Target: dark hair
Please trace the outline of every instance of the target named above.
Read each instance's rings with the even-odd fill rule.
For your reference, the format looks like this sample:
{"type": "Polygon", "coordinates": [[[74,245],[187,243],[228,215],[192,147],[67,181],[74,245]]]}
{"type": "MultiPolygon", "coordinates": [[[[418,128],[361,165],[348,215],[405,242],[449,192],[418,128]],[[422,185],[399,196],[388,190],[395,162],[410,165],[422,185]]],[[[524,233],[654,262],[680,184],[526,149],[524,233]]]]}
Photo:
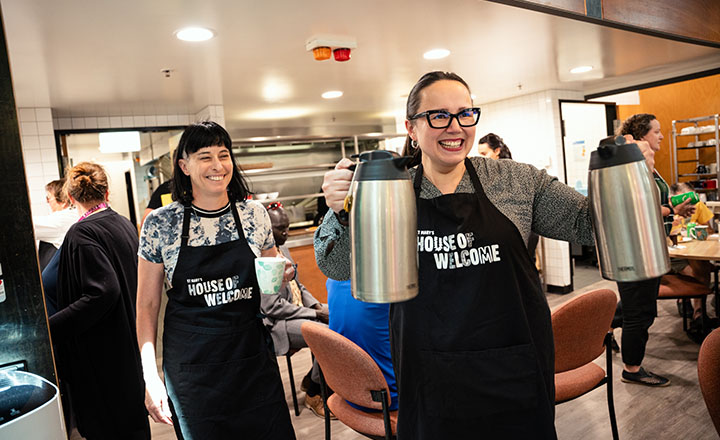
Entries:
{"type": "MultiPolygon", "coordinates": [[[[408,96],[406,107],[406,119],[414,123],[411,118],[418,113],[421,102],[421,98],[420,93],[427,87],[441,80],[447,80],[460,82],[470,93],[470,89],[467,83],[458,75],[452,72],[435,71],[424,74],[413,87],[408,96]]],[[[408,134],[403,151],[402,156],[412,156],[413,158],[407,167],[413,167],[421,163],[422,158],[420,148],[416,148],[412,146],[412,140],[408,134]]]]}
{"type": "Polygon", "coordinates": [[[172,198],[186,204],[191,203],[193,199],[191,178],[183,173],[179,164],[179,159],[185,159],[191,154],[203,148],[211,146],[225,146],[230,152],[230,156],[233,167],[233,174],[227,189],[230,200],[245,200],[249,193],[248,187],[232,153],[232,142],[228,133],[223,127],[212,121],[206,121],[195,124],[189,125],[183,133],[173,156],[172,198]]]}
{"type": "Polygon", "coordinates": [[[511,153],[509,149],[501,137],[493,133],[489,133],[478,140],[478,145],[483,144],[487,144],[494,152],[498,150],[498,158],[501,159],[507,158],[508,159],[512,159],[511,153]]]}
{"type": "Polygon", "coordinates": [[[108,188],[108,181],[106,173],[104,169],[101,165],[89,162],[81,162],[67,171],[66,175],[65,190],[68,195],[78,202],[85,204],[97,203],[105,201],[106,195],[108,188]]]}
{"type": "Polygon", "coordinates": [[[630,134],[634,139],[638,140],[642,139],[646,135],[647,135],[651,128],[651,122],[657,119],[654,114],[640,113],[632,116],[625,120],[621,128],[620,133],[622,135],[630,134]]]}
{"type": "Polygon", "coordinates": [[[58,203],[63,204],[68,202],[66,193],[64,190],[65,178],[57,180],[54,180],[46,184],[45,188],[46,192],[50,193],[58,203]]]}
{"type": "Polygon", "coordinates": [[[689,183],[685,182],[679,182],[672,185],[671,184],[670,191],[670,195],[674,195],[681,194],[694,191],[694,189],[689,183]]]}

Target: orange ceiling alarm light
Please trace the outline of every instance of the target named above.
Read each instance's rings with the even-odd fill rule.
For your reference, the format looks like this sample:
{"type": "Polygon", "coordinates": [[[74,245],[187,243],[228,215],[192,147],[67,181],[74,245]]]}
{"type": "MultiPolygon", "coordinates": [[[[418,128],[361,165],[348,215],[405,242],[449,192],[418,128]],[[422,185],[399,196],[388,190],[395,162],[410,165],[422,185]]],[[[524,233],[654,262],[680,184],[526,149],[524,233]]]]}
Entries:
{"type": "Polygon", "coordinates": [[[321,46],[312,49],[313,55],[315,60],[320,61],[326,60],[330,58],[331,54],[331,48],[326,46],[321,46]]]}
{"type": "Polygon", "coordinates": [[[314,59],[320,61],[328,59],[333,53],[335,61],[344,62],[350,60],[351,56],[351,50],[357,48],[357,42],[355,38],[350,36],[332,35],[314,35],[306,40],[306,50],[313,52],[314,59]]]}
{"type": "Polygon", "coordinates": [[[338,48],[333,51],[334,57],[336,61],[342,62],[350,60],[351,56],[351,49],[347,48],[338,48]]]}

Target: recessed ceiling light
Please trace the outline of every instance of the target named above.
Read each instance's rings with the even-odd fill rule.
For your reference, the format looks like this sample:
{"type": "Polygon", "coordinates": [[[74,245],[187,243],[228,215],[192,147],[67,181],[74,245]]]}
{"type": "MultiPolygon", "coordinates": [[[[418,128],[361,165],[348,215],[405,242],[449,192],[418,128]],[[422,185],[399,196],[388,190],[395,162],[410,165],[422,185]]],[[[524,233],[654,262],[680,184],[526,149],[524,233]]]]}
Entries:
{"type": "Polygon", "coordinates": [[[322,98],[327,99],[331,99],[338,98],[344,95],[342,91],[328,91],[321,94],[322,98]]]}
{"type": "Polygon", "coordinates": [[[140,151],[141,147],[140,134],[138,131],[126,131],[124,132],[103,132],[99,133],[99,150],[103,153],[112,153],[133,152],[140,151]]]}
{"type": "Polygon", "coordinates": [[[178,30],[175,34],[177,38],[183,41],[195,42],[204,41],[208,40],[214,37],[214,33],[210,29],[199,27],[189,27],[178,30]]]}
{"type": "Polygon", "coordinates": [[[585,65],[586,66],[578,66],[570,70],[570,73],[574,74],[578,74],[588,72],[594,69],[592,68],[594,67],[585,65]]]}
{"type": "Polygon", "coordinates": [[[260,120],[285,119],[295,118],[306,115],[309,111],[307,109],[299,108],[278,108],[274,109],[259,110],[247,113],[245,117],[249,119],[260,120]]]}
{"type": "Polygon", "coordinates": [[[425,52],[423,55],[424,58],[429,60],[434,59],[441,59],[446,57],[450,55],[450,51],[446,49],[438,48],[439,49],[435,49],[425,52]]]}

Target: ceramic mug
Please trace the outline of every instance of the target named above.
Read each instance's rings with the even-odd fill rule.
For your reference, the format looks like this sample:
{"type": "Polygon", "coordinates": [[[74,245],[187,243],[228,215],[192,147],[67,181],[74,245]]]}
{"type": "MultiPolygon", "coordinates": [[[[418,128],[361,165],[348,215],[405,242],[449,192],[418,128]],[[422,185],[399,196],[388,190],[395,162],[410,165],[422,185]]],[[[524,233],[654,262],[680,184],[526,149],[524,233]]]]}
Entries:
{"type": "Polygon", "coordinates": [[[695,238],[695,234],[694,232],[697,225],[695,222],[688,222],[686,228],[687,232],[687,236],[691,238],[695,238]]]}
{"type": "Polygon", "coordinates": [[[695,238],[702,241],[707,239],[709,234],[708,231],[708,226],[704,225],[697,225],[694,230],[693,238],[695,238]]]}

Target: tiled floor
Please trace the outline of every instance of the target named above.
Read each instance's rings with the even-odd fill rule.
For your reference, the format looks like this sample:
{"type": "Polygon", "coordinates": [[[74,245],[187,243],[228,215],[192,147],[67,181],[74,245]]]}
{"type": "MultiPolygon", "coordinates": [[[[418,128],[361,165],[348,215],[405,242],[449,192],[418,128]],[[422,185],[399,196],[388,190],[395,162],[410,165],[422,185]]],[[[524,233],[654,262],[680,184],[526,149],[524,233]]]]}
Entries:
{"type": "Polygon", "coordinates": [[[573,286],[575,290],[583,288],[594,283],[603,280],[598,267],[590,264],[589,262],[580,260],[575,260],[573,280],[573,286]]]}

